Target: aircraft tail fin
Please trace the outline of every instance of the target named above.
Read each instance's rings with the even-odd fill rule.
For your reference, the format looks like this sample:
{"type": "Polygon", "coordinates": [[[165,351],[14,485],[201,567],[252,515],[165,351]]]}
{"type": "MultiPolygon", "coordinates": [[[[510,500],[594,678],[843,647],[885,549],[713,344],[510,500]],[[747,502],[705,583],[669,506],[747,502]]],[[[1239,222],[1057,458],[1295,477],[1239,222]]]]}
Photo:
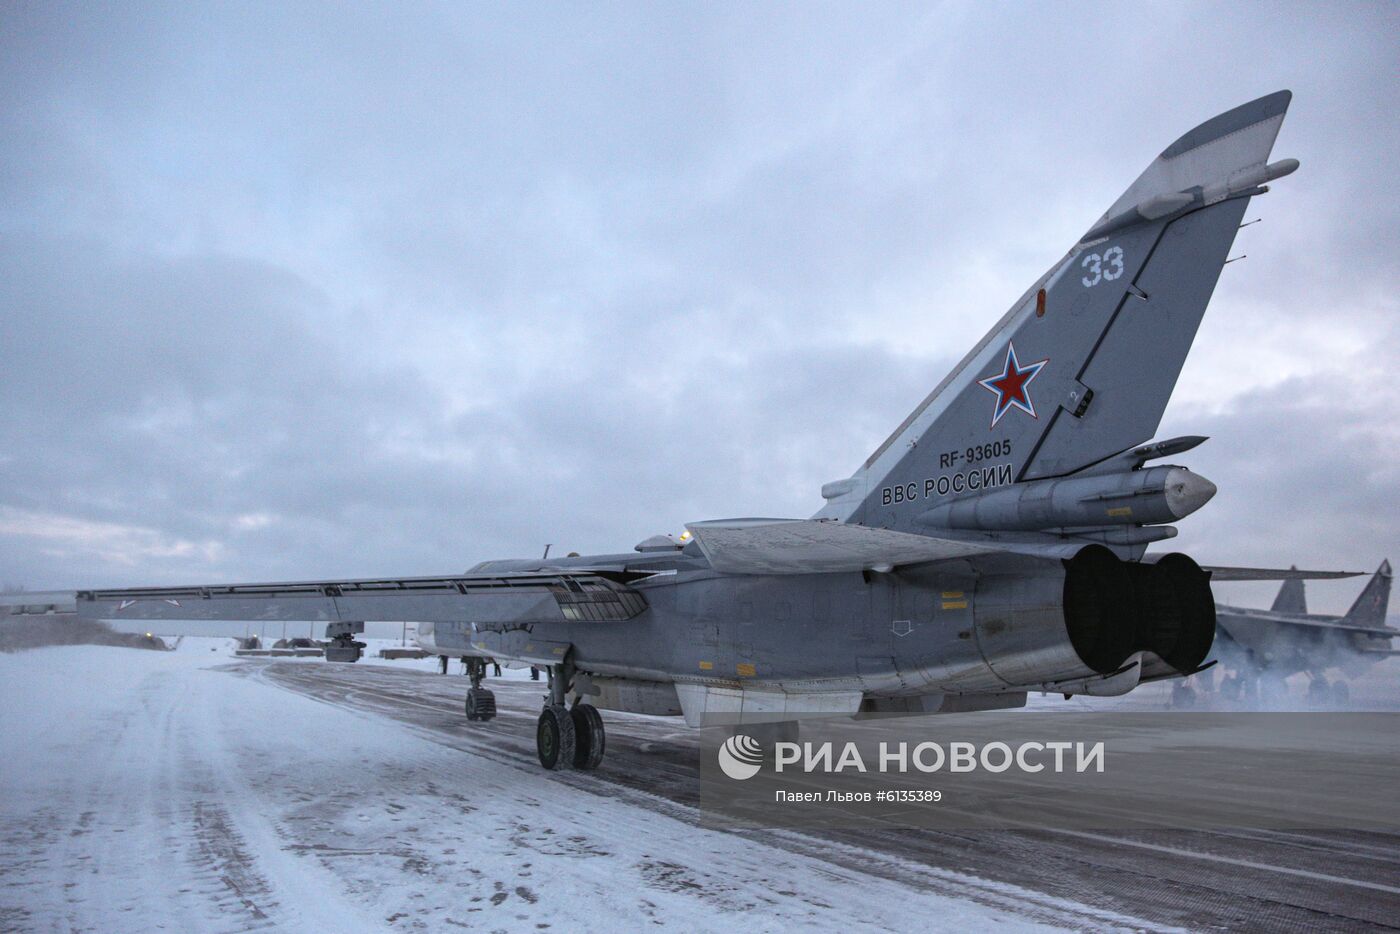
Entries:
{"type": "Polygon", "coordinates": [[[1198,126],[1163,151],[1071,250],[1030,288],[851,478],[827,484],[821,492],[827,503],[816,517],[933,535],[920,515],[957,497],[1028,480],[1066,476],[1090,468],[1153,438],[1251,196],[1263,192],[1263,183],[1293,171],[1297,161],[1267,162],[1292,94],[1283,90],[1233,109],[1198,126]]]}
{"type": "Polygon", "coordinates": [[[1384,560],[1344,617],[1347,622],[1362,625],[1381,626],[1385,625],[1392,580],[1392,573],[1390,563],[1384,560]]]}
{"type": "MultiPolygon", "coordinates": [[[[1292,578],[1285,580],[1278,594],[1271,607],[1272,612],[1291,615],[1305,615],[1307,611],[1303,578],[1292,578]]],[[[1297,570],[1296,565],[1291,565],[1290,571],[1297,570]]]]}

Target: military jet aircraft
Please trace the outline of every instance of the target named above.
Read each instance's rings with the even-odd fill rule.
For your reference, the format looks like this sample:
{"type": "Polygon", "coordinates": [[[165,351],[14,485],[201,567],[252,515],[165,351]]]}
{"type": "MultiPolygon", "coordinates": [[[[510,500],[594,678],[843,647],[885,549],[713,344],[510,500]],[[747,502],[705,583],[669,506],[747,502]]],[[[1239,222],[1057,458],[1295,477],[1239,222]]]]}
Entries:
{"type": "Polygon", "coordinates": [[[1171,523],[1201,508],[1217,488],[1184,467],[1160,463],[1206,440],[1196,436],[1151,442],[1251,198],[1298,167],[1297,160],[1268,161],[1292,94],[1280,91],[1227,111],[1194,128],[1167,147],[1066,253],[1040,277],[856,471],[821,488],[824,505],[810,518],[747,518],[693,522],[683,540],[650,542],[629,553],[487,562],[460,576],[81,591],[75,597],[80,615],[101,618],[327,620],[328,658],[356,656],[353,638],[367,620],[418,621],[418,643],[435,654],[466,658],[471,670],[465,712],[474,721],[495,716],[495,698],[483,684],[487,658],[549,671],[549,690],[535,730],[539,760],[546,769],[597,767],[606,743],[599,707],[683,717],[690,726],[792,724],[806,718],[983,710],[1023,706],[1028,691],[1118,696],[1145,682],[1189,676],[1206,664],[1217,622],[1208,571],[1184,554],[1146,555],[1147,545],[1173,537],[1171,523]]]}
{"type": "MultiPolygon", "coordinates": [[[[1307,699],[1317,705],[1344,706],[1350,701],[1350,689],[1345,678],[1358,676],[1377,662],[1400,653],[1392,645],[1400,630],[1385,623],[1393,574],[1389,562],[1384,560],[1344,616],[1308,614],[1303,579],[1286,579],[1270,609],[1266,610],[1217,604],[1217,634],[1214,652],[1220,663],[1218,670],[1228,672],[1219,684],[1220,696],[1226,701],[1275,699],[1282,695],[1284,679],[1301,672],[1308,676],[1307,699]],[[1340,675],[1330,682],[1326,672],[1335,669],[1340,675]]],[[[1202,677],[1202,688],[1212,689],[1215,671],[1202,677]]]]}

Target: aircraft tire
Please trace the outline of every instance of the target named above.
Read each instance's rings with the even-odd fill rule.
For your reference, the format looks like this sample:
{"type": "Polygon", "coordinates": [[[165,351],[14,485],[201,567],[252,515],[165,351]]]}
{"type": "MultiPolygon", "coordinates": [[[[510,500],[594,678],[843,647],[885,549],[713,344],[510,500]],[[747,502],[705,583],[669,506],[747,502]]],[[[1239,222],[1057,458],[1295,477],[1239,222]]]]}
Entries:
{"type": "Polygon", "coordinates": [[[540,763],[546,770],[562,770],[572,768],[575,756],[575,737],[574,722],[568,709],[562,705],[545,706],[537,722],[537,751],[540,763]]]}
{"type": "Polygon", "coordinates": [[[580,703],[574,706],[571,711],[574,728],[575,743],[573,763],[576,769],[589,770],[597,768],[603,757],[605,750],[605,731],[602,718],[597,709],[591,704],[580,703]]]}
{"type": "Polygon", "coordinates": [[[467,693],[465,704],[466,717],[470,721],[488,721],[494,718],[496,714],[496,705],[493,691],[482,688],[470,688],[467,693]]]}

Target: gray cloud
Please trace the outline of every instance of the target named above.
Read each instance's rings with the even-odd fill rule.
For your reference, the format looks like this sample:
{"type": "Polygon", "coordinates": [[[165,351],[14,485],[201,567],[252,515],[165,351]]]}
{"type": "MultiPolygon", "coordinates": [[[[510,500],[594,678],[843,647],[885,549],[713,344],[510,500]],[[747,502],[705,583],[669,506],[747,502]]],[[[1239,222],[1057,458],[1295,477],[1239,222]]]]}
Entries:
{"type": "Polygon", "coordinates": [[[1266,222],[1245,231],[1213,305],[1162,432],[1214,435],[1188,462],[1223,486],[1215,503],[1183,525],[1181,544],[1214,562],[1372,565],[1396,550],[1395,435],[1379,397],[1396,340],[1397,130],[1393,40],[1400,15],[1388,7],[1057,6],[747,7],[615,6],[583,13],[478,7],[146,6],[138,8],[10,4],[0,14],[0,393],[0,575],[36,586],[454,571],[484,557],[537,553],[546,541],[577,550],[616,549],[698,517],[811,514],[820,484],[852,470],[1035,276],[1058,257],[1162,146],[1207,115],[1282,86],[1297,94],[1277,152],[1305,165],[1253,208],[1266,222]]]}

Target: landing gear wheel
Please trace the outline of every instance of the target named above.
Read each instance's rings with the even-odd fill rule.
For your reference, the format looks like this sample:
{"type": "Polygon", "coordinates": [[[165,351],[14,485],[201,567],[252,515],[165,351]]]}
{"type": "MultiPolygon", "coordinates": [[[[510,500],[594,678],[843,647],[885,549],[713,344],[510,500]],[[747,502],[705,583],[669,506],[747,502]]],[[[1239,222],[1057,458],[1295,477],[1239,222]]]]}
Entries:
{"type": "Polygon", "coordinates": [[[576,769],[587,770],[595,769],[602,760],[605,750],[605,731],[601,716],[593,705],[580,703],[574,706],[570,712],[573,722],[575,742],[573,764],[576,769]]]}
{"type": "Polygon", "coordinates": [[[474,687],[468,690],[465,703],[466,716],[469,721],[488,721],[494,718],[496,714],[496,704],[493,692],[487,689],[474,687]]]}
{"type": "Polygon", "coordinates": [[[537,722],[537,751],[541,765],[548,770],[562,770],[573,767],[576,745],[574,721],[568,709],[562,705],[551,705],[544,708],[537,722]]]}

